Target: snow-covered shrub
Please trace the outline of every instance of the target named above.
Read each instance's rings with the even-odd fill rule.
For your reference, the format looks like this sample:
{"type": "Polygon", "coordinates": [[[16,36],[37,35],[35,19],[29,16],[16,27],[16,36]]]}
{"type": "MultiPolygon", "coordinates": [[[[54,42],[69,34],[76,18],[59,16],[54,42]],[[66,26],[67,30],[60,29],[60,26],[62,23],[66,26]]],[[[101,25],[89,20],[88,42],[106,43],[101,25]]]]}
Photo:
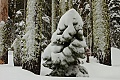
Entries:
{"type": "Polygon", "coordinates": [[[18,35],[11,46],[13,51],[14,60],[13,58],[14,62],[14,65],[17,66],[21,66],[22,64],[22,59],[21,54],[22,56],[21,49],[21,37],[19,36],[18,35]]]}
{"type": "Polygon", "coordinates": [[[108,4],[110,15],[110,19],[111,25],[110,23],[111,33],[111,46],[114,47],[119,48],[120,50],[120,0],[109,0],[109,6],[108,4]]]}
{"type": "Polygon", "coordinates": [[[14,33],[15,31],[14,37],[15,35],[15,41],[14,39],[12,46],[11,44],[11,48],[12,48],[14,52],[13,51],[14,59],[14,65],[17,66],[21,66],[22,64],[22,43],[21,43],[23,35],[25,34],[25,22],[23,20],[23,16],[21,11],[20,10],[16,12],[15,18],[15,22],[14,26],[15,30],[14,33]]]}
{"type": "Polygon", "coordinates": [[[43,66],[47,67],[53,70],[50,74],[47,75],[54,76],[65,76],[72,77],[85,76],[83,77],[88,76],[88,71],[87,73],[86,69],[81,66],[80,67],[80,63],[78,59],[79,58],[85,58],[84,52],[85,54],[85,48],[87,47],[84,36],[83,35],[83,28],[82,30],[83,23],[82,19],[78,12],[74,9],[71,9],[65,13],[61,18],[58,24],[57,30],[53,33],[51,40],[51,42],[46,48],[43,53],[42,57],[45,62],[44,64],[43,62],[43,66]]]}
{"type": "Polygon", "coordinates": [[[8,63],[8,48],[10,47],[12,40],[11,41],[12,37],[11,34],[12,36],[11,28],[12,30],[11,25],[12,24],[10,19],[9,18],[6,22],[2,21],[1,20],[0,27],[1,27],[0,30],[1,30],[0,33],[0,38],[1,36],[0,43],[0,47],[3,49],[0,49],[1,50],[0,53],[3,55],[1,55],[3,60],[4,60],[5,63],[8,63]]]}

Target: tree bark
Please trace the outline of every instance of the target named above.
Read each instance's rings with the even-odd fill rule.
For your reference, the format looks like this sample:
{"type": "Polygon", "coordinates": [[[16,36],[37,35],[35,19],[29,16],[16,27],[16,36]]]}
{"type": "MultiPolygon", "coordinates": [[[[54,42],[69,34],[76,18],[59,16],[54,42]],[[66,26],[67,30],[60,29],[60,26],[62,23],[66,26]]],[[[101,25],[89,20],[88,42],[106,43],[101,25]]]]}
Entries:
{"type": "Polygon", "coordinates": [[[2,21],[6,21],[8,18],[8,0],[0,0],[0,7],[1,5],[0,10],[0,23],[2,21]]]}
{"type": "Polygon", "coordinates": [[[61,14],[60,13],[61,17],[66,11],[66,5],[65,0],[61,0],[60,2],[60,6],[61,14]]]}
{"type": "Polygon", "coordinates": [[[111,65],[111,61],[110,56],[111,58],[110,43],[110,34],[109,23],[108,19],[109,21],[107,10],[106,4],[105,0],[94,0],[92,1],[93,13],[93,42],[94,42],[93,46],[94,52],[100,56],[102,56],[99,58],[102,58],[102,62],[100,63],[104,64],[111,65]],[[109,57],[107,58],[108,60],[109,61],[105,62],[106,55],[109,57]]]}
{"type": "Polygon", "coordinates": [[[72,0],[68,0],[68,3],[69,9],[73,8],[73,5],[72,0]]]}
{"type": "Polygon", "coordinates": [[[50,33],[54,33],[56,29],[56,0],[52,0],[52,29],[51,27],[52,32],[50,33]]]}
{"type": "Polygon", "coordinates": [[[23,56],[24,54],[23,59],[23,61],[22,68],[27,70],[31,71],[36,74],[40,74],[40,64],[41,58],[40,60],[41,55],[40,57],[41,52],[40,51],[41,35],[41,26],[42,28],[41,24],[41,20],[40,22],[41,18],[41,12],[39,11],[43,10],[41,8],[42,4],[39,3],[43,1],[36,0],[32,1],[34,0],[28,0],[27,5],[27,12],[26,23],[27,27],[26,28],[26,32],[25,36],[23,36],[24,41],[23,56]]]}

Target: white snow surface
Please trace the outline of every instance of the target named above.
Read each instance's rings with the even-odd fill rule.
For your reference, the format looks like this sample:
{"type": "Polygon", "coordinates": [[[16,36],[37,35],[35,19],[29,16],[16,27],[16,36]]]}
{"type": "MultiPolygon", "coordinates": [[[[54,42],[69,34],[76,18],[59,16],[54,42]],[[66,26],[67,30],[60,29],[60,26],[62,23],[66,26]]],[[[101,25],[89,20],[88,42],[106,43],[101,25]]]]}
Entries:
{"type": "Polygon", "coordinates": [[[111,52],[115,54],[112,54],[111,58],[112,60],[112,65],[115,66],[120,66],[120,49],[114,48],[113,49],[112,47],[111,52]]]}
{"type": "MultiPolygon", "coordinates": [[[[113,63],[112,61],[113,66],[108,66],[97,63],[96,59],[92,57],[90,57],[90,63],[85,63],[81,65],[86,67],[85,68],[88,70],[89,76],[90,77],[85,78],[87,77],[76,77],[78,78],[74,77],[54,77],[42,76],[33,74],[33,73],[23,69],[20,67],[14,67],[7,64],[1,65],[0,66],[0,80],[57,80],[55,79],[62,80],[120,80],[120,61],[119,63],[120,59],[119,57],[120,55],[120,50],[116,49],[117,48],[112,48],[112,59],[113,63]],[[118,66],[115,66],[116,65],[118,66]]],[[[42,66],[41,73],[41,75],[45,75],[46,73],[51,72],[51,70],[42,66]]]]}

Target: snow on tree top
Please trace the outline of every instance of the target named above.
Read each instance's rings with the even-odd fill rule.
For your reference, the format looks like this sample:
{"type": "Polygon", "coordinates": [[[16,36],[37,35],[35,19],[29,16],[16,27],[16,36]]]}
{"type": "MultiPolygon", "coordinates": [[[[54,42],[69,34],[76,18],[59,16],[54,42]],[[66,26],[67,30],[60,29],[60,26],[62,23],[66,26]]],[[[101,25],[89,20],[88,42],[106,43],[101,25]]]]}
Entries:
{"type": "Polygon", "coordinates": [[[76,57],[85,58],[83,57],[84,51],[85,53],[84,47],[87,47],[86,43],[84,39],[82,25],[83,27],[83,22],[81,17],[78,12],[74,9],[71,9],[69,10],[61,17],[59,22],[58,25],[57,29],[53,34],[51,39],[51,43],[48,45],[44,51],[42,58],[43,56],[43,60],[47,60],[52,59],[53,63],[57,62],[55,61],[60,62],[64,61],[63,62],[65,61],[63,60],[67,58],[68,60],[68,55],[70,59],[69,62],[70,62],[74,61],[73,57],[72,58],[71,54],[74,55],[75,52],[75,55],[80,55],[76,57]],[[58,60],[59,59],[61,60],[58,60]]]}
{"type": "Polygon", "coordinates": [[[78,12],[74,9],[71,9],[67,11],[61,18],[58,24],[58,28],[61,29],[61,30],[67,26],[73,27],[73,25],[77,24],[79,26],[74,27],[77,29],[75,30],[79,30],[79,28],[83,26],[83,22],[81,17],[78,12]],[[66,26],[65,27],[65,25],[66,25],[66,26]]]}

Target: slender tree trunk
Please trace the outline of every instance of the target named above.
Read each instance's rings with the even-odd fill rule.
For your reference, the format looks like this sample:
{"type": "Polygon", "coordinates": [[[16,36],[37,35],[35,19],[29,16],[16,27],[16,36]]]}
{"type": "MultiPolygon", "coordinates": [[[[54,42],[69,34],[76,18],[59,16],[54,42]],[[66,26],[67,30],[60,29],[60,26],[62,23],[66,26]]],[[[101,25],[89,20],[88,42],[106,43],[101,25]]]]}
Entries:
{"type": "Polygon", "coordinates": [[[26,33],[24,37],[23,36],[24,41],[24,45],[23,56],[24,54],[23,59],[23,63],[22,68],[27,70],[31,71],[36,74],[40,74],[40,61],[41,59],[40,60],[41,55],[40,57],[41,52],[40,51],[41,35],[41,26],[42,28],[41,24],[41,20],[40,22],[41,18],[41,9],[42,11],[41,6],[42,4],[39,3],[43,1],[35,0],[28,0],[27,5],[27,10],[26,25],[27,25],[26,28],[26,33]]]}
{"type": "Polygon", "coordinates": [[[61,16],[66,12],[66,5],[65,0],[61,0],[60,3],[61,16]]]}
{"type": "Polygon", "coordinates": [[[94,43],[93,48],[94,48],[94,52],[100,56],[99,59],[100,59],[100,63],[107,64],[107,65],[111,65],[111,61],[110,56],[111,58],[110,45],[110,41],[109,43],[110,37],[109,23],[108,20],[109,20],[107,10],[106,4],[105,0],[94,0],[92,1],[93,11],[93,39],[94,43]],[[105,62],[106,55],[108,57],[107,60],[107,62],[105,62]]]}
{"type": "Polygon", "coordinates": [[[68,3],[69,9],[73,8],[73,5],[72,0],[68,0],[68,3]]]}
{"type": "Polygon", "coordinates": [[[50,33],[54,33],[56,29],[56,0],[52,0],[52,29],[51,27],[52,32],[50,33]]]}

